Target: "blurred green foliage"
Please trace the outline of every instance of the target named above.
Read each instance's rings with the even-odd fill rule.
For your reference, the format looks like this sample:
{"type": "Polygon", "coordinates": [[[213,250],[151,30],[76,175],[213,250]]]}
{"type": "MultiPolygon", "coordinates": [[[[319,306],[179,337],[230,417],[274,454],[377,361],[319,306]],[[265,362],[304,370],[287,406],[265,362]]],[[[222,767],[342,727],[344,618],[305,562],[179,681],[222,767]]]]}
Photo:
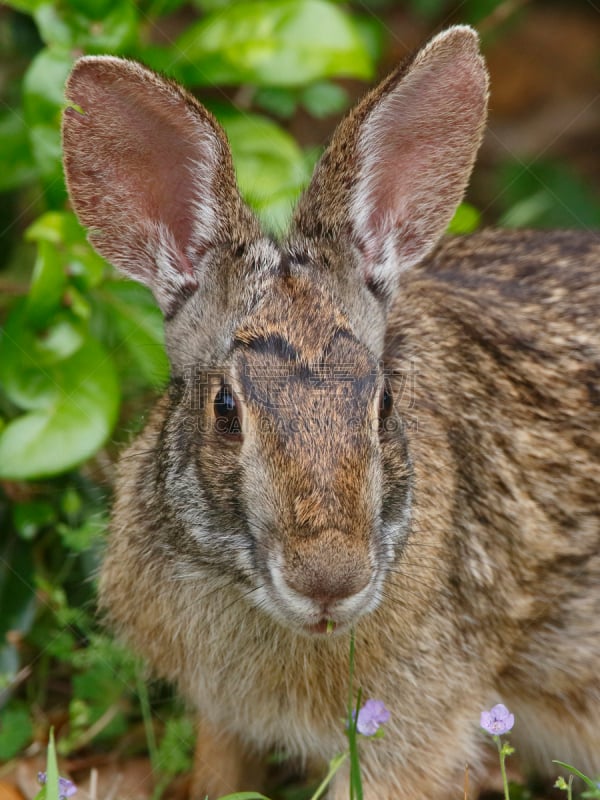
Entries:
{"type": "Polygon", "coordinates": [[[14,0],[0,14],[0,41],[6,44],[5,87],[0,110],[0,211],[7,220],[0,237],[6,244],[0,257],[4,287],[0,304],[0,531],[0,762],[12,758],[35,738],[43,739],[59,707],[58,750],[65,756],[93,742],[98,748],[124,733],[127,719],[140,720],[155,768],[167,778],[189,766],[191,723],[171,710],[164,718],[158,745],[148,710],[157,697],[145,698],[138,663],[97,629],[94,607],[94,580],[106,524],[113,458],[107,453],[118,417],[131,418],[130,407],[140,408],[140,398],[167,383],[168,375],[160,313],[145,287],[118,278],[87,243],[86,235],[69,208],[61,163],[60,129],[65,78],[80,54],[106,53],[135,58],[192,87],[207,90],[207,100],[229,136],[242,192],[269,229],[282,230],[319,154],[303,150],[279,122],[302,108],[319,118],[345,109],[349,98],[334,78],[372,79],[382,43],[381,26],[372,17],[328,0],[268,0],[237,2],[162,0],[14,0]]]}
{"type": "MultiPolygon", "coordinates": [[[[118,419],[137,426],[135,411],[169,379],[160,314],[146,288],[117,277],[94,251],[69,207],[61,164],[60,128],[64,82],[75,59],[81,54],[108,53],[137,59],[199,91],[229,135],[241,191],[268,228],[282,230],[319,154],[314,148],[303,149],[285,128],[285,121],[298,113],[319,119],[345,110],[350,100],[339,78],[373,79],[387,33],[378,16],[395,4],[389,0],[370,0],[352,5],[330,0],[10,0],[0,11],[0,44],[3,50],[0,114],[0,322],[0,762],[12,758],[34,739],[44,739],[57,707],[68,709],[58,720],[58,750],[65,755],[90,745],[109,746],[137,718],[151,743],[148,697],[140,699],[140,666],[98,629],[94,608],[94,581],[107,521],[115,436],[118,419]]],[[[600,209],[581,180],[550,163],[529,169],[509,164],[499,179],[504,188],[502,220],[506,225],[599,225],[600,209]],[[555,197],[570,198],[564,214],[555,197]]],[[[160,743],[151,747],[154,766],[167,777],[187,768],[191,737],[189,722],[171,711],[162,715],[160,743]]],[[[422,20],[443,22],[452,4],[442,0],[411,0],[403,5],[422,20]]],[[[480,224],[480,214],[473,206],[463,203],[451,225],[451,233],[468,233],[480,224]]],[[[476,21],[497,8],[500,0],[468,0],[462,21],[476,21]]]]}

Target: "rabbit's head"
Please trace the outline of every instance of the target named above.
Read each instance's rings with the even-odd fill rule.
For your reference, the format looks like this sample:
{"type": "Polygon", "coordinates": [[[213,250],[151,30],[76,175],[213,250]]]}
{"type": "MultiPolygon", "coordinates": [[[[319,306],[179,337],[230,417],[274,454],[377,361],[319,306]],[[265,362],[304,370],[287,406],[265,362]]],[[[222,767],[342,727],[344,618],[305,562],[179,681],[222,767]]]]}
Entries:
{"type": "Polygon", "coordinates": [[[225,576],[253,602],[291,628],[311,633],[344,628],[379,603],[382,581],[405,541],[410,517],[411,467],[399,406],[399,380],[386,374],[382,361],[386,314],[392,302],[401,303],[401,275],[427,255],[445,229],[463,193],[481,136],[487,99],[487,77],[473,30],[459,26],[443,33],[363,99],[338,128],[294,214],[290,232],[280,245],[265,236],[238,192],[230,150],[219,124],[197,101],[176,85],[133,63],[106,56],[78,60],[69,80],[64,128],[65,166],[72,203],[97,250],[126,274],[150,286],[165,315],[167,348],[172,367],[171,387],[159,438],[157,474],[165,513],[163,548],[183,567],[194,566],[225,576]]]}

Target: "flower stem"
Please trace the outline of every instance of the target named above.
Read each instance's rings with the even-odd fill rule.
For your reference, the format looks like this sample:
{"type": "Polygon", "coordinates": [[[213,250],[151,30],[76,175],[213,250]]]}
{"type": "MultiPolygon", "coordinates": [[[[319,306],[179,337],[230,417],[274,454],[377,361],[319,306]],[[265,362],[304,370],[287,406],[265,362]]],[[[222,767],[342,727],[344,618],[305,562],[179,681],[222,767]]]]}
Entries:
{"type": "Polygon", "coordinates": [[[355,656],[355,639],[354,630],[352,630],[350,637],[349,672],[348,722],[348,728],[347,732],[349,743],[350,769],[350,800],[363,800],[363,795],[359,755],[357,736],[358,713],[360,708],[361,692],[359,687],[356,702],[354,698],[355,656]]]}
{"type": "Polygon", "coordinates": [[[495,734],[494,738],[496,742],[499,754],[500,762],[500,766],[503,784],[504,794],[504,800],[510,800],[509,786],[507,777],[505,764],[506,754],[502,745],[501,738],[495,734]]]}
{"type": "Polygon", "coordinates": [[[358,716],[361,700],[362,689],[358,688],[356,706],[348,731],[349,744],[350,766],[350,796],[351,800],[363,800],[363,793],[359,754],[357,730],[358,716]]]}
{"type": "Polygon", "coordinates": [[[352,721],[352,714],[354,707],[354,689],[353,685],[354,681],[355,651],[355,638],[354,629],[352,629],[350,635],[349,669],[349,686],[348,709],[348,720],[352,721]]]}

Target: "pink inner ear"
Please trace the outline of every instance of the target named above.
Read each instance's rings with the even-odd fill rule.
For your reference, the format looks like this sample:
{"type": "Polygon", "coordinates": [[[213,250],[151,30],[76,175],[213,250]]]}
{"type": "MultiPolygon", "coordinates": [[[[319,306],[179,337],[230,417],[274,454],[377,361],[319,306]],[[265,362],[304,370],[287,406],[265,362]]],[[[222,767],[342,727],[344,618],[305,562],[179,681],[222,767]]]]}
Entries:
{"type": "Polygon", "coordinates": [[[168,313],[197,285],[196,269],[203,254],[219,236],[215,185],[225,186],[229,199],[236,190],[228,151],[216,124],[207,113],[181,90],[137,64],[110,57],[89,57],[77,62],[67,86],[67,98],[84,110],[81,114],[73,108],[67,109],[63,129],[66,175],[73,205],[82,223],[90,229],[90,239],[98,251],[121,270],[151,287],[161,307],[168,313]]]}
{"type": "MultiPolygon", "coordinates": [[[[463,194],[479,142],[485,113],[487,84],[484,67],[477,53],[472,51],[463,52],[455,47],[438,48],[421,52],[401,83],[386,96],[367,118],[359,143],[361,170],[354,197],[353,210],[356,231],[368,261],[395,262],[396,268],[406,268],[422,258],[443,232],[463,194]]],[[[387,281],[390,275],[377,275],[377,265],[373,265],[373,277],[387,281]]]]}
{"type": "Polygon", "coordinates": [[[182,101],[176,103],[163,93],[149,90],[155,88],[138,81],[118,81],[99,72],[92,84],[73,93],[73,98],[84,110],[85,114],[81,120],[83,126],[90,125],[95,167],[88,175],[89,198],[86,204],[96,206],[100,227],[104,228],[101,209],[118,216],[123,224],[135,224],[137,220],[160,223],[168,227],[183,256],[192,239],[194,226],[195,194],[200,187],[194,183],[194,166],[205,157],[206,144],[193,128],[193,122],[182,101]]]}
{"type": "Polygon", "coordinates": [[[468,85],[469,73],[463,70],[447,74],[436,65],[402,91],[391,95],[380,111],[374,113],[372,137],[377,137],[382,130],[380,147],[372,167],[370,200],[373,206],[370,222],[374,229],[383,221],[400,220],[428,194],[428,203],[436,204],[436,190],[447,185],[446,175],[459,173],[471,162],[471,148],[463,145],[469,138],[469,133],[477,123],[478,112],[471,104],[473,86],[468,85]],[[403,191],[403,187],[410,187],[410,193],[403,191]],[[436,180],[432,185],[427,180],[436,180]]]}

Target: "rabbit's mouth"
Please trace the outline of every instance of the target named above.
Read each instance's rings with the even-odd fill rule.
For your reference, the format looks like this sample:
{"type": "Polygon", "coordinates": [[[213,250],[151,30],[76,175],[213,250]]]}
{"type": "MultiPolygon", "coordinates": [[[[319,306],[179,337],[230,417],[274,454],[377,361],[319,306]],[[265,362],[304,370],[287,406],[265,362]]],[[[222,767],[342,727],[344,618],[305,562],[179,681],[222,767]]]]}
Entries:
{"type": "MultiPolygon", "coordinates": [[[[319,623],[306,625],[305,628],[308,633],[320,635],[330,635],[336,632],[339,627],[340,627],[334,620],[323,618],[319,623]]],[[[346,626],[340,626],[345,629],[346,626]]]]}
{"type": "Polygon", "coordinates": [[[338,597],[323,597],[316,593],[310,595],[300,592],[289,584],[280,565],[274,559],[268,566],[268,580],[263,589],[260,605],[287,627],[312,636],[321,636],[334,635],[348,631],[361,616],[374,610],[380,602],[380,590],[382,579],[378,570],[373,569],[363,583],[353,591],[338,597]]]}

